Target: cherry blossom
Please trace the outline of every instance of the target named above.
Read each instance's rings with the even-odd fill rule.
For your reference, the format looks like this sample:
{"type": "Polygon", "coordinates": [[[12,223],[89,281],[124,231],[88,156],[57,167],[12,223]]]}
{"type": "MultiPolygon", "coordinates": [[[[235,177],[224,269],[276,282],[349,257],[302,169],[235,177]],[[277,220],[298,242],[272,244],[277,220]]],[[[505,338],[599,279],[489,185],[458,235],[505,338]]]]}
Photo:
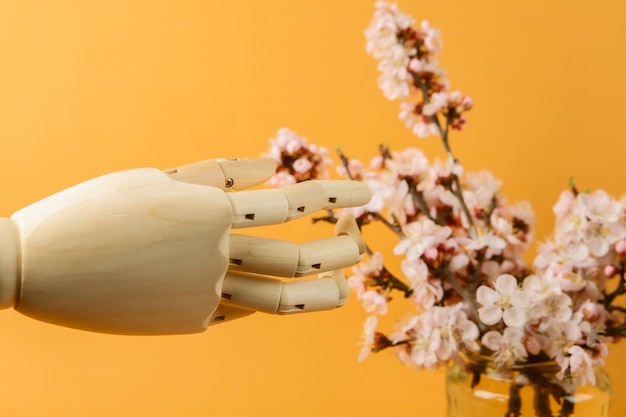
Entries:
{"type": "Polygon", "coordinates": [[[282,128],[277,132],[276,136],[269,141],[271,146],[269,152],[265,155],[275,160],[278,163],[277,172],[269,181],[271,185],[279,187],[311,179],[325,179],[329,177],[328,167],[332,165],[333,161],[329,158],[327,149],[313,144],[309,144],[305,138],[286,128],[282,128]]]}
{"type": "Polygon", "coordinates": [[[492,173],[486,170],[482,170],[475,172],[468,172],[463,178],[464,191],[463,195],[468,206],[473,209],[477,209],[488,210],[493,205],[495,196],[499,191],[502,184],[502,181],[494,177],[492,173]]]}
{"type": "Polygon", "coordinates": [[[404,48],[400,45],[394,45],[390,50],[389,56],[380,62],[378,68],[381,73],[378,79],[378,87],[382,90],[385,97],[390,100],[394,100],[408,96],[410,91],[410,75],[407,69],[409,58],[404,48]]]}
{"type": "Polygon", "coordinates": [[[562,379],[567,372],[571,379],[571,383],[576,386],[581,386],[587,383],[595,384],[596,379],[594,372],[593,362],[589,355],[582,347],[575,345],[568,349],[569,356],[565,356],[558,361],[561,368],[561,370],[556,376],[562,379]]]}
{"type": "Polygon", "coordinates": [[[441,37],[441,33],[439,29],[432,28],[427,20],[422,20],[420,27],[421,31],[426,34],[424,41],[425,45],[431,53],[437,54],[441,51],[443,44],[441,37]]]}
{"type": "Polygon", "coordinates": [[[483,335],[481,341],[483,345],[494,352],[495,361],[501,366],[505,366],[509,367],[513,365],[517,362],[525,360],[528,355],[523,343],[524,333],[521,329],[513,327],[506,327],[502,333],[494,330],[490,331],[483,335]]]}
{"type": "Polygon", "coordinates": [[[380,290],[368,290],[359,295],[359,299],[362,301],[363,308],[369,313],[384,315],[388,312],[387,297],[384,291],[380,290]]]}
{"type": "Polygon", "coordinates": [[[484,250],[486,258],[491,258],[492,256],[500,254],[506,246],[506,241],[502,238],[496,235],[493,230],[485,228],[477,228],[470,231],[469,237],[460,239],[460,242],[464,244],[465,249],[472,251],[479,251],[484,250]]]}
{"type": "Polygon", "coordinates": [[[554,295],[561,294],[562,292],[561,288],[558,282],[554,279],[554,275],[549,273],[539,275],[533,274],[524,278],[523,285],[524,292],[529,296],[531,304],[537,302],[547,297],[554,295]]]}
{"type": "MultiPolygon", "coordinates": [[[[467,112],[473,108],[473,100],[457,90],[450,90],[450,82],[437,57],[442,49],[441,32],[425,20],[416,26],[416,21],[393,4],[380,1],[366,33],[366,51],[378,61],[378,85],[386,99],[400,101],[400,119],[417,137],[439,136],[446,158],[430,160],[418,147],[399,149],[381,145],[368,165],[340,153],[336,171],[341,178],[364,182],[373,192],[372,200],[364,206],[331,211],[319,219],[334,224],[340,216],[351,214],[363,230],[375,222],[397,239],[386,249],[377,229],[374,234],[365,233],[368,255],[353,268],[347,282],[367,313],[359,361],[371,353],[392,347],[400,361],[420,370],[443,368],[473,352],[489,355],[497,367],[551,360],[560,366],[558,388],[541,386],[539,391],[556,393],[565,386],[569,392],[582,384],[595,382],[593,370],[608,355],[608,344],[626,336],[626,314],[621,303],[626,292],[626,199],[615,199],[603,190],[580,192],[573,184],[559,196],[553,210],[555,217],[553,232],[539,243],[536,255],[530,264],[525,261],[534,236],[535,215],[529,202],[508,202],[501,190],[503,183],[488,170],[466,171],[452,151],[449,135],[465,126],[467,112]],[[377,329],[377,315],[388,314],[401,298],[411,307],[389,337],[377,329]]],[[[270,143],[269,155],[280,165],[269,183],[278,186],[329,176],[330,158],[325,147],[313,144],[289,129],[280,129],[270,143]]],[[[554,382],[536,382],[527,377],[518,380],[536,387],[554,382]]]]}
{"type": "Polygon", "coordinates": [[[410,356],[412,364],[419,369],[436,369],[439,364],[439,359],[436,354],[441,345],[441,338],[439,333],[435,329],[435,324],[428,315],[422,315],[411,333],[411,351],[410,356]]]}
{"type": "Polygon", "coordinates": [[[409,177],[416,181],[418,180],[423,173],[427,172],[431,165],[421,149],[410,147],[400,151],[391,151],[392,158],[388,160],[386,166],[390,169],[393,174],[399,178],[404,178],[409,177]]]}
{"type": "Polygon", "coordinates": [[[479,336],[479,331],[477,325],[472,321],[468,319],[466,313],[462,310],[463,304],[459,303],[450,307],[442,307],[433,309],[433,320],[440,325],[438,330],[442,340],[441,345],[438,350],[438,358],[443,361],[450,359],[462,348],[469,351],[476,351],[480,348],[476,341],[479,336]]]}
{"type": "Polygon", "coordinates": [[[440,132],[438,128],[431,118],[423,113],[423,106],[420,104],[416,104],[412,102],[402,102],[400,105],[399,119],[404,122],[406,126],[412,133],[421,138],[426,138],[430,136],[436,135],[440,132]]]}
{"type": "Polygon", "coordinates": [[[357,291],[357,295],[359,296],[368,290],[368,281],[376,278],[382,271],[384,258],[382,252],[376,252],[367,259],[359,263],[352,268],[352,274],[348,279],[348,285],[353,289],[357,291]]]}
{"type": "Polygon", "coordinates": [[[368,317],[365,321],[363,329],[363,338],[361,343],[362,347],[359,354],[358,359],[359,363],[360,362],[364,361],[371,351],[375,341],[375,332],[378,322],[378,318],[374,315],[368,317]]]}
{"type": "Polygon", "coordinates": [[[389,48],[394,46],[397,42],[397,32],[408,28],[414,24],[414,19],[400,10],[396,4],[392,4],[382,1],[376,2],[376,9],[374,13],[374,17],[365,33],[367,40],[367,45],[366,50],[376,58],[379,59],[387,56],[389,48]]]}
{"type": "Polygon", "coordinates": [[[526,309],[529,303],[528,295],[519,288],[517,280],[513,275],[503,274],[497,278],[493,289],[484,285],[478,288],[476,294],[476,300],[481,306],[478,310],[480,320],[487,325],[494,325],[502,319],[507,326],[514,327],[522,327],[526,321],[526,309]]]}
{"type": "Polygon", "coordinates": [[[624,215],[623,209],[620,203],[609,196],[607,192],[603,190],[598,190],[588,193],[582,193],[578,194],[577,199],[584,210],[585,216],[589,218],[592,221],[606,223],[614,223],[620,220],[624,215]]]}
{"type": "Polygon", "coordinates": [[[566,322],[571,318],[573,313],[572,308],[573,304],[571,299],[568,295],[560,293],[562,294],[552,294],[544,297],[538,302],[534,303],[532,307],[528,309],[528,317],[534,319],[548,317],[562,323],[566,322]]]}
{"type": "Polygon", "coordinates": [[[423,106],[422,113],[427,116],[431,116],[433,115],[448,105],[449,99],[447,92],[437,92],[432,95],[429,102],[423,106]]]}
{"type": "Polygon", "coordinates": [[[567,322],[561,322],[549,316],[543,317],[540,323],[537,327],[535,336],[539,339],[543,350],[548,357],[552,358],[558,362],[566,353],[568,349],[580,341],[582,334],[581,326],[582,314],[578,313],[573,315],[567,322]]]}
{"type": "Polygon", "coordinates": [[[420,221],[413,222],[407,225],[404,230],[406,238],[402,239],[399,244],[394,247],[394,254],[399,255],[406,253],[407,258],[418,258],[424,254],[425,250],[447,239],[451,232],[450,228],[444,226],[440,226],[428,218],[425,218],[420,221]]]}
{"type": "Polygon", "coordinates": [[[401,268],[404,274],[410,283],[411,287],[414,292],[412,298],[416,305],[420,306],[421,308],[426,309],[433,307],[435,303],[441,300],[444,294],[443,288],[438,280],[429,280],[429,273],[428,268],[424,261],[418,258],[404,259],[401,264],[401,268]]]}

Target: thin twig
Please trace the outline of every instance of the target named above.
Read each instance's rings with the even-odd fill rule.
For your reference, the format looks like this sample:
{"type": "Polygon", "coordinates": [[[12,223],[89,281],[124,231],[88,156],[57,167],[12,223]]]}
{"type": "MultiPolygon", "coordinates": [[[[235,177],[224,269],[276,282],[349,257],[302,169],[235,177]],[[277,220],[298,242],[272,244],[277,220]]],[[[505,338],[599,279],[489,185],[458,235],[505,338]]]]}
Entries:
{"type": "MultiPolygon", "coordinates": [[[[449,114],[446,118],[445,126],[443,126],[435,113],[429,117],[432,122],[437,128],[439,132],[441,140],[445,150],[453,164],[458,164],[459,160],[454,155],[449,143],[449,129],[451,122],[452,114],[449,114]]],[[[474,229],[474,222],[463,196],[462,189],[458,176],[453,173],[453,187],[452,191],[460,203],[461,207],[468,222],[470,229],[474,229]]],[[[429,102],[428,88],[415,73],[413,75],[414,81],[421,91],[424,104],[428,104],[429,102]]]]}
{"type": "Polygon", "coordinates": [[[394,223],[390,222],[382,215],[378,212],[368,212],[366,213],[382,223],[393,232],[400,238],[403,239],[407,237],[403,232],[401,227],[398,221],[394,219],[394,223]]]}

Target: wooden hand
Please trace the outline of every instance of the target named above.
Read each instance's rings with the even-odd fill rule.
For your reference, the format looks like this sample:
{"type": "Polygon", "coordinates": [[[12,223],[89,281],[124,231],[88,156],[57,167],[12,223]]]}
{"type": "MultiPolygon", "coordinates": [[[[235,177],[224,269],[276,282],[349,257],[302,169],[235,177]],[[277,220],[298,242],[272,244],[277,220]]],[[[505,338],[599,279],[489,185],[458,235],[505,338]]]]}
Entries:
{"type": "Polygon", "coordinates": [[[176,334],[200,332],[209,326],[260,311],[282,314],[330,309],[343,305],[348,291],[341,269],[359,261],[366,249],[353,219],[345,218],[338,222],[335,237],[302,244],[230,233],[235,229],[286,222],[321,209],[364,205],[372,194],[362,183],[346,181],[309,181],[284,188],[238,191],[261,183],[273,174],[276,165],[269,159],[224,159],[205,161],[164,171],[148,168],[123,171],[96,178],[65,190],[18,211],[9,219],[0,219],[0,308],[13,307],[24,314],[43,321],[80,329],[115,334],[176,334]],[[286,282],[275,277],[299,277],[319,273],[319,279],[286,282]]]}

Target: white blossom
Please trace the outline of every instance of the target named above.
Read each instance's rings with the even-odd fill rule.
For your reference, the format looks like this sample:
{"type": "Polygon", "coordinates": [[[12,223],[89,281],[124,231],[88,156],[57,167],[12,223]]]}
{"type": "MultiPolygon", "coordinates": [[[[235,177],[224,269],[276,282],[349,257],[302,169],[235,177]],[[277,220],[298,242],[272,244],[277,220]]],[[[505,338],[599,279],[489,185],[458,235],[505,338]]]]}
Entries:
{"type": "Polygon", "coordinates": [[[491,325],[495,324],[502,319],[507,326],[514,327],[522,327],[526,321],[526,309],[529,303],[528,295],[519,288],[516,278],[507,274],[503,274],[497,278],[493,289],[487,286],[483,285],[478,288],[476,294],[476,300],[481,306],[478,311],[480,319],[484,324],[491,325]]]}

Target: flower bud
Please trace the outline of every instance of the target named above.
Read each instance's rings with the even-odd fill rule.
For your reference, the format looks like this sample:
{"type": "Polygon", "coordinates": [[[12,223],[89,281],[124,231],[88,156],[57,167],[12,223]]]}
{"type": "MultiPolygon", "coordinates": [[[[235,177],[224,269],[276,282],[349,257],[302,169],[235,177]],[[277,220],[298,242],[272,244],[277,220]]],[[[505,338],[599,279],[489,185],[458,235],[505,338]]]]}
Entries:
{"type": "Polygon", "coordinates": [[[467,96],[463,98],[462,103],[464,110],[470,110],[473,106],[473,100],[471,99],[472,98],[467,96]]]}
{"type": "Polygon", "coordinates": [[[615,250],[620,259],[626,259],[626,240],[619,240],[615,245],[615,250]]]}
{"type": "Polygon", "coordinates": [[[408,68],[411,72],[418,73],[422,72],[424,70],[424,66],[422,62],[416,58],[412,58],[409,63],[408,68]]]}
{"type": "Polygon", "coordinates": [[[438,257],[439,253],[436,247],[429,247],[431,248],[427,248],[424,252],[424,258],[429,261],[434,262],[438,260],[438,257]]]}
{"type": "Polygon", "coordinates": [[[618,268],[613,265],[606,265],[604,269],[604,273],[606,277],[610,278],[614,277],[617,273],[618,272],[618,268]]]}

